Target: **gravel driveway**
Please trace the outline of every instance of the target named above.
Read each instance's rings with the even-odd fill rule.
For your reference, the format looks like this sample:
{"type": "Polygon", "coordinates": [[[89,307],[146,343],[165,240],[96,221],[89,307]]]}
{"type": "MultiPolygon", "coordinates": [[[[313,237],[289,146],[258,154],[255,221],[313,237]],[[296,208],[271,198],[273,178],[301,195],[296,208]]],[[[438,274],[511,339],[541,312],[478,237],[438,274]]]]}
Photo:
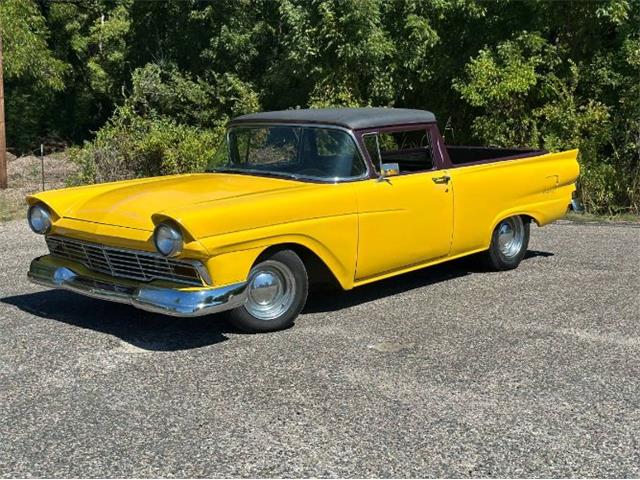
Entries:
{"type": "Polygon", "coordinates": [[[247,335],[234,331],[221,316],[189,320],[168,318],[60,291],[45,290],[28,283],[25,274],[31,258],[45,252],[44,240],[30,232],[25,222],[0,223],[0,459],[0,475],[52,477],[198,476],[545,476],[640,476],[640,227],[631,225],[582,225],[563,222],[532,231],[529,256],[516,271],[498,273],[479,272],[470,261],[457,261],[348,292],[314,295],[293,329],[273,334],[247,335]]]}

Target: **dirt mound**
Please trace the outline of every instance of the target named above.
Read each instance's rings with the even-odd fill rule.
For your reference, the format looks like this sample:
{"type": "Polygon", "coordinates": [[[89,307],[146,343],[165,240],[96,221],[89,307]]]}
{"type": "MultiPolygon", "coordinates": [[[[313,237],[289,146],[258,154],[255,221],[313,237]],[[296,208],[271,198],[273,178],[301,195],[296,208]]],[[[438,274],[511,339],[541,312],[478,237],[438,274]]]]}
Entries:
{"type": "Polygon", "coordinates": [[[49,156],[45,156],[42,162],[41,157],[31,156],[16,157],[12,154],[7,154],[8,186],[7,190],[0,190],[0,221],[15,218],[21,215],[26,209],[25,196],[43,190],[42,184],[43,178],[43,163],[44,165],[44,190],[63,188],[67,185],[68,178],[76,172],[75,165],[70,162],[64,153],[58,153],[49,156]]]}
{"type": "Polygon", "coordinates": [[[58,154],[54,156],[45,156],[42,161],[40,157],[32,156],[14,157],[8,160],[8,168],[9,188],[31,188],[38,191],[42,189],[42,179],[44,174],[45,189],[61,188],[66,185],[68,177],[76,171],[74,165],[62,154],[58,154]]]}

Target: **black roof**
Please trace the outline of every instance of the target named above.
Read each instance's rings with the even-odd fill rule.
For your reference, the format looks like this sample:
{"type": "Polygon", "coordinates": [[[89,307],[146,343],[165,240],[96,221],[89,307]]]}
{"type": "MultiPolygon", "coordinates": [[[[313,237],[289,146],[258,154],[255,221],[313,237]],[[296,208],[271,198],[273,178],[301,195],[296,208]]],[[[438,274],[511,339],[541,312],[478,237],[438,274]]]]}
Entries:
{"type": "Polygon", "coordinates": [[[336,125],[352,129],[359,129],[399,124],[427,123],[435,122],[435,115],[431,112],[423,110],[398,108],[367,107],[363,108],[333,108],[301,109],[254,113],[240,116],[233,119],[230,124],[251,123],[294,123],[327,124],[336,125]]]}

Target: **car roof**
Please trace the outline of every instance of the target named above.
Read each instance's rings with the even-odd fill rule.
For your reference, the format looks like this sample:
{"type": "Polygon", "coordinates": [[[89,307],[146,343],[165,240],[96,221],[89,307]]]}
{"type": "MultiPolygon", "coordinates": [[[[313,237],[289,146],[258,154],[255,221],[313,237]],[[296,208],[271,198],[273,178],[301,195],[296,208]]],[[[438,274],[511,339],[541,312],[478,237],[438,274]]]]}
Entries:
{"type": "Polygon", "coordinates": [[[231,125],[246,123],[286,123],[327,124],[340,126],[352,129],[362,129],[382,126],[427,123],[436,122],[435,114],[425,110],[398,108],[370,107],[363,108],[332,108],[298,109],[253,113],[240,116],[233,119],[231,125]]]}

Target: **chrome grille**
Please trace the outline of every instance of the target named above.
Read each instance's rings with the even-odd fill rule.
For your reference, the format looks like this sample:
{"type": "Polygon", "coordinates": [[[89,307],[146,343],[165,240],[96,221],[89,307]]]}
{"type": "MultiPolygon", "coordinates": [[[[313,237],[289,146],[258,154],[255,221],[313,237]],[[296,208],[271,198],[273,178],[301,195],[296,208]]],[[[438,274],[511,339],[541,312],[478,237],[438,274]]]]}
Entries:
{"type": "Polygon", "coordinates": [[[157,279],[196,285],[201,285],[202,281],[197,269],[193,264],[187,261],[172,260],[156,254],[133,250],[125,250],[63,237],[47,236],[46,241],[51,255],[57,257],[79,262],[91,270],[113,276],[142,281],[149,281],[157,279]]]}

